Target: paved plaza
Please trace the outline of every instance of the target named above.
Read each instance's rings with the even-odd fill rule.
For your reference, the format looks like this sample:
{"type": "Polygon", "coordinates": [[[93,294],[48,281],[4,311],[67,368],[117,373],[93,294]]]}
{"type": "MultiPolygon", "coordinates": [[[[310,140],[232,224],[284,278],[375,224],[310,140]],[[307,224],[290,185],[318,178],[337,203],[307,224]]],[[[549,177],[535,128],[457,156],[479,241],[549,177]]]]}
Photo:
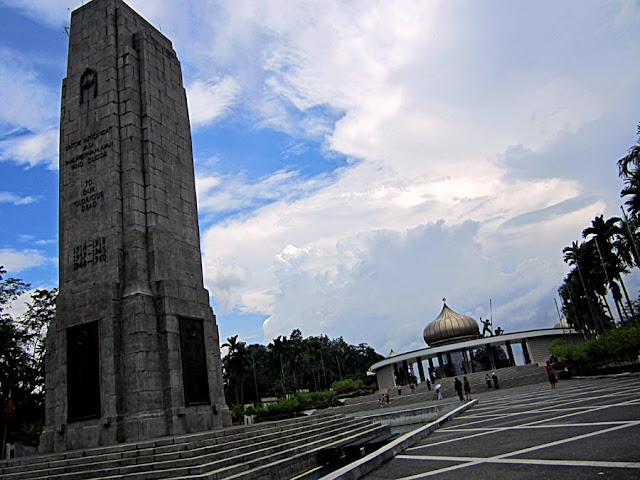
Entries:
{"type": "Polygon", "coordinates": [[[546,383],[479,393],[478,404],[442,427],[377,470],[366,476],[366,480],[383,479],[414,479],[432,477],[439,479],[592,479],[639,479],[640,472],[640,375],[602,378],[562,380],[554,390],[546,383]]]}

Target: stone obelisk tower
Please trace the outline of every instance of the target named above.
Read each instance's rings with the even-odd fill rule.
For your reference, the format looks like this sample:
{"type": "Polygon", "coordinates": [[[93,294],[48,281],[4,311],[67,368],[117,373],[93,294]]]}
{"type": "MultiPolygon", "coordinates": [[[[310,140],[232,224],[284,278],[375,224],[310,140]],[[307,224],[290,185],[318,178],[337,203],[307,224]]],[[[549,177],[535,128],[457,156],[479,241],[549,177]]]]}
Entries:
{"type": "Polygon", "coordinates": [[[58,451],[132,441],[209,429],[231,424],[224,399],[217,327],[203,283],[189,118],[179,62],[169,40],[120,0],[94,0],[72,13],[67,74],[62,87],[60,148],[59,251],[60,291],[57,304],[57,316],[48,333],[46,365],[46,424],[41,440],[41,451],[58,451]]]}

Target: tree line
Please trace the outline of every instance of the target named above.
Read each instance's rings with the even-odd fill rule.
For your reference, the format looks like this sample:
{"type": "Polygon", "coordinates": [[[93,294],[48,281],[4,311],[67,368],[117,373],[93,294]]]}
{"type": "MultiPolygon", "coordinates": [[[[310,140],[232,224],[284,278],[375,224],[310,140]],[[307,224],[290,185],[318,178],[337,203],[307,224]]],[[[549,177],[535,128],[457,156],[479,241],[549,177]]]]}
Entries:
{"type": "Polygon", "coordinates": [[[31,299],[27,304],[27,311],[22,315],[16,318],[8,311],[9,305],[30,290],[31,286],[16,278],[6,276],[6,270],[0,265],[0,396],[2,412],[2,446],[8,442],[21,441],[27,445],[37,446],[38,438],[44,423],[44,359],[45,347],[44,342],[48,326],[55,315],[55,299],[57,295],[57,289],[37,289],[30,292],[31,299]]]}
{"type": "Polygon", "coordinates": [[[371,365],[384,358],[371,347],[364,343],[354,346],[345,342],[342,337],[330,339],[325,335],[303,338],[302,332],[295,328],[289,336],[279,336],[266,346],[259,344],[247,345],[239,340],[237,335],[228,338],[222,346],[229,350],[223,360],[223,371],[227,404],[240,404],[259,403],[261,398],[270,397],[283,397],[303,391],[315,392],[328,390],[338,381],[353,380],[355,385],[370,384],[376,381],[368,378],[366,372],[371,365]]]}
{"type": "Polygon", "coordinates": [[[640,123],[637,131],[638,143],[630,148],[627,155],[617,161],[618,173],[624,185],[620,193],[626,207],[621,207],[622,217],[615,216],[605,219],[603,215],[596,216],[582,232],[582,239],[574,242],[563,249],[564,261],[572,267],[559,289],[559,294],[562,300],[564,314],[569,324],[582,332],[588,337],[598,336],[621,325],[625,325],[638,320],[640,313],[640,304],[636,298],[632,298],[623,279],[632,269],[640,267],[640,123]],[[613,310],[608,299],[610,293],[613,303],[613,310]]]}

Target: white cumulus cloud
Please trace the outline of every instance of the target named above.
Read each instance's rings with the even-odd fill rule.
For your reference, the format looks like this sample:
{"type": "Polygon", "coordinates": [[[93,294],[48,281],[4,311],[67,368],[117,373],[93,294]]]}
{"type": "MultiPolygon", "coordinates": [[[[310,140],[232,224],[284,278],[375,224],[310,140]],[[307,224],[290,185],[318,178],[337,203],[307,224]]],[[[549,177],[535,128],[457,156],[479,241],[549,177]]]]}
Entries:
{"type": "Polygon", "coordinates": [[[36,267],[55,262],[57,260],[46,257],[44,253],[38,250],[30,249],[19,250],[8,248],[0,249],[0,263],[11,276],[29,268],[36,267]]]}
{"type": "Polygon", "coordinates": [[[191,124],[196,128],[211,124],[226,114],[234,103],[240,91],[238,83],[232,77],[226,77],[217,82],[210,82],[196,81],[187,87],[187,95],[191,124]]]}

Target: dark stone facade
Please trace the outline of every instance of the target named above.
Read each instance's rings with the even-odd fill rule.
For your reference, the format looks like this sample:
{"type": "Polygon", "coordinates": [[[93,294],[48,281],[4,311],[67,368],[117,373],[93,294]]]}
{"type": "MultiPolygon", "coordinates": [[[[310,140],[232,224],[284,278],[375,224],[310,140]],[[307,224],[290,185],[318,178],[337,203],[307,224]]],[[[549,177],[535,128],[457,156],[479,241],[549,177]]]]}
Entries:
{"type": "Polygon", "coordinates": [[[170,41],[120,0],[94,0],[72,13],[67,74],[62,86],[60,149],[59,250],[60,293],[57,304],[57,316],[48,333],[46,365],[46,423],[39,449],[44,452],[68,450],[198,431],[231,424],[224,399],[217,325],[203,284],[189,119],[180,65],[170,41]]]}

